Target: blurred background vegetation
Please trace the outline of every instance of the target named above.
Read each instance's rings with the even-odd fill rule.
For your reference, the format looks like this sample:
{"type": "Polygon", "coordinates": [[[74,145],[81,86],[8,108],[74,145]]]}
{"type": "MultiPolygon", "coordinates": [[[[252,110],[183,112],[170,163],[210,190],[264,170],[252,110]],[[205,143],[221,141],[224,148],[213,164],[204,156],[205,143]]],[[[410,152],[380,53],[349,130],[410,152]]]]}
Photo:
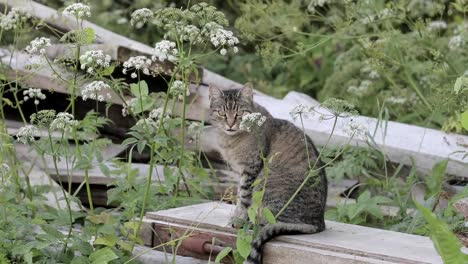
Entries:
{"type": "MultiPolygon", "coordinates": [[[[344,99],[356,105],[361,114],[459,133],[466,133],[461,124],[461,113],[468,110],[468,83],[467,55],[468,25],[464,20],[467,9],[466,0],[449,1],[443,0],[397,0],[393,1],[377,0],[273,0],[269,1],[253,0],[205,0],[226,14],[240,40],[240,53],[228,56],[214,55],[206,59],[203,66],[224,76],[242,83],[249,81],[258,89],[276,97],[281,97],[291,90],[307,93],[321,101],[331,97],[344,99]],[[462,89],[458,92],[454,92],[454,84],[459,78],[462,89]]],[[[140,41],[152,46],[164,37],[164,32],[157,31],[150,23],[136,29],[129,24],[129,17],[134,10],[145,7],[155,10],[168,6],[186,6],[189,1],[120,0],[88,1],[94,11],[91,21],[118,33],[140,41]]],[[[60,8],[74,1],[42,0],[49,6],[60,8]]],[[[190,1],[192,5],[202,1],[190,1]]]]}

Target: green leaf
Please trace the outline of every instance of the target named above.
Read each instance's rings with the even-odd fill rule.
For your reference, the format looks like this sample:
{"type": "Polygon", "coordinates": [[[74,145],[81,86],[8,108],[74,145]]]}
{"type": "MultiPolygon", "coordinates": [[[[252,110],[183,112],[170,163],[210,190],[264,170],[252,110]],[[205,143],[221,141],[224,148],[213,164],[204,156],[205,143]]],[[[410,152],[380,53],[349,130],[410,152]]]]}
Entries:
{"type": "Polygon", "coordinates": [[[149,92],[148,86],[146,82],[143,80],[142,80],[138,83],[140,84],[136,83],[130,84],[130,88],[133,95],[138,98],[139,97],[147,96],[149,92]]]}
{"type": "Polygon", "coordinates": [[[254,205],[258,207],[260,207],[262,203],[263,197],[265,191],[264,189],[259,191],[254,191],[252,196],[253,204],[254,205]]]}
{"type": "Polygon", "coordinates": [[[112,247],[116,245],[118,240],[119,240],[117,236],[115,235],[105,235],[107,236],[100,237],[95,240],[94,244],[102,245],[106,245],[107,246],[112,247]]]}
{"type": "Polygon", "coordinates": [[[256,224],[257,220],[256,222],[257,214],[257,207],[253,206],[252,206],[248,208],[247,212],[249,219],[251,223],[256,224]]]}
{"type": "MultiPolygon", "coordinates": [[[[237,250],[241,256],[246,260],[249,255],[251,250],[251,246],[252,236],[250,235],[246,235],[242,232],[239,232],[238,237],[236,243],[237,250]],[[239,234],[242,233],[242,235],[239,234]]],[[[238,231],[242,231],[244,230],[240,230],[238,231]]]]}
{"type": "Polygon", "coordinates": [[[462,125],[463,128],[467,130],[468,130],[468,110],[466,110],[466,111],[462,113],[460,117],[460,121],[462,125]]]}
{"type": "Polygon", "coordinates": [[[436,194],[440,193],[445,174],[446,168],[447,168],[448,160],[444,160],[437,163],[433,166],[431,175],[425,178],[426,182],[427,190],[426,195],[426,199],[436,194]]]}
{"type": "Polygon", "coordinates": [[[92,264],[105,264],[113,260],[118,258],[118,256],[109,248],[102,248],[92,253],[89,257],[89,260],[90,258],[92,264]]]}
{"type": "Polygon", "coordinates": [[[81,44],[82,45],[89,45],[93,43],[95,39],[95,33],[93,29],[89,27],[87,28],[82,29],[84,30],[77,31],[77,43],[81,44]]]}
{"type": "Polygon", "coordinates": [[[13,105],[12,101],[7,98],[3,98],[2,96],[2,100],[9,106],[13,106],[13,105]]]}
{"type": "Polygon", "coordinates": [[[276,222],[275,216],[273,214],[269,208],[265,207],[263,209],[263,215],[266,220],[271,224],[275,224],[276,222]]]}
{"type": "Polygon", "coordinates": [[[60,232],[48,225],[41,225],[41,227],[43,230],[43,231],[52,236],[60,240],[64,238],[64,235],[60,232]]]}
{"type": "Polygon", "coordinates": [[[151,109],[154,103],[154,101],[152,97],[148,96],[143,96],[140,98],[138,98],[135,105],[132,109],[132,111],[136,114],[138,114],[148,110],[151,109]]]}
{"type": "Polygon", "coordinates": [[[101,74],[104,76],[106,76],[111,75],[114,71],[115,69],[115,65],[109,65],[111,66],[107,67],[103,70],[102,70],[101,74]]]}
{"type": "Polygon", "coordinates": [[[418,210],[421,212],[429,226],[430,236],[438,253],[440,254],[442,258],[444,263],[468,263],[468,255],[462,254],[461,249],[462,245],[458,239],[450,230],[447,224],[439,219],[428,209],[416,202],[415,200],[414,202],[418,210]]]}
{"type": "Polygon", "coordinates": [[[457,78],[454,85],[454,89],[453,89],[457,95],[460,91],[464,83],[465,78],[463,77],[465,76],[462,76],[457,78]]]}
{"type": "Polygon", "coordinates": [[[72,259],[71,264],[88,264],[89,262],[87,257],[83,256],[76,256],[72,259]]]}
{"type": "Polygon", "coordinates": [[[222,250],[217,256],[215,260],[215,263],[217,264],[221,262],[221,260],[223,260],[232,250],[232,248],[230,247],[226,247],[222,249],[222,250]]]}

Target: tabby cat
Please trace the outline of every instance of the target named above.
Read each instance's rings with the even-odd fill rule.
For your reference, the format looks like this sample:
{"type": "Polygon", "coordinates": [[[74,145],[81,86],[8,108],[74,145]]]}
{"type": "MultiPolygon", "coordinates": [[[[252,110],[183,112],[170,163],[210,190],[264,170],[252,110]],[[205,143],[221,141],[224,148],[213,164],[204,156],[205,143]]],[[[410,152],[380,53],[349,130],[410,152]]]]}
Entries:
{"type": "MultiPolygon", "coordinates": [[[[254,189],[251,185],[257,179],[263,177],[263,164],[261,153],[269,159],[273,157],[272,162],[268,164],[270,171],[267,178],[262,207],[268,207],[275,216],[292,196],[299,187],[306,177],[317,158],[317,152],[310,138],[306,138],[308,147],[306,148],[303,132],[288,121],[273,118],[266,109],[253,102],[253,89],[249,83],[242,88],[221,91],[218,87],[210,86],[209,91],[211,115],[211,122],[219,132],[220,151],[223,158],[233,170],[240,175],[237,206],[231,219],[231,226],[239,227],[248,220],[247,210],[252,203],[252,194],[254,189]],[[267,118],[256,134],[240,129],[240,124],[243,116],[255,112],[260,113],[267,118]],[[308,156],[311,164],[308,163],[308,156]]],[[[315,176],[311,177],[305,186],[277,219],[275,224],[268,224],[264,218],[261,222],[262,228],[252,242],[252,250],[245,263],[262,263],[262,250],[264,243],[276,236],[286,234],[310,234],[320,232],[325,229],[324,215],[327,193],[327,182],[324,170],[320,170],[315,176]]],[[[317,162],[316,168],[322,167],[321,163],[317,162]]]]}

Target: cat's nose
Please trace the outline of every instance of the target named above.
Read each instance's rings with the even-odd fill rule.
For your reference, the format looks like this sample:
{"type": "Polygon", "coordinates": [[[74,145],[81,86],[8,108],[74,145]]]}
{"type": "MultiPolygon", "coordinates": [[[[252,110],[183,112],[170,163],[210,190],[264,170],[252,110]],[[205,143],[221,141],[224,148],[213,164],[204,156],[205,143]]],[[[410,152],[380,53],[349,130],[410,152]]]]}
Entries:
{"type": "Polygon", "coordinates": [[[235,125],[235,120],[236,119],[232,118],[233,119],[227,118],[227,125],[230,129],[231,128],[235,125]]]}

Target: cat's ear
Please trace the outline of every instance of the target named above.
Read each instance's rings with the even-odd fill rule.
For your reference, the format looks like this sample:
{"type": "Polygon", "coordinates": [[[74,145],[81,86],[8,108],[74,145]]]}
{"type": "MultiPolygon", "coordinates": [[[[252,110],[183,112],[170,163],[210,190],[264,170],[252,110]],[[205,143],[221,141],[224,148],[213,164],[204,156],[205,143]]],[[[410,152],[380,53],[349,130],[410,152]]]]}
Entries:
{"type": "Polygon", "coordinates": [[[246,101],[251,102],[253,102],[253,87],[251,83],[247,83],[239,90],[238,97],[239,97],[246,101]]]}
{"type": "Polygon", "coordinates": [[[210,101],[217,100],[222,98],[224,94],[220,89],[210,84],[209,87],[209,97],[210,101]]]}

